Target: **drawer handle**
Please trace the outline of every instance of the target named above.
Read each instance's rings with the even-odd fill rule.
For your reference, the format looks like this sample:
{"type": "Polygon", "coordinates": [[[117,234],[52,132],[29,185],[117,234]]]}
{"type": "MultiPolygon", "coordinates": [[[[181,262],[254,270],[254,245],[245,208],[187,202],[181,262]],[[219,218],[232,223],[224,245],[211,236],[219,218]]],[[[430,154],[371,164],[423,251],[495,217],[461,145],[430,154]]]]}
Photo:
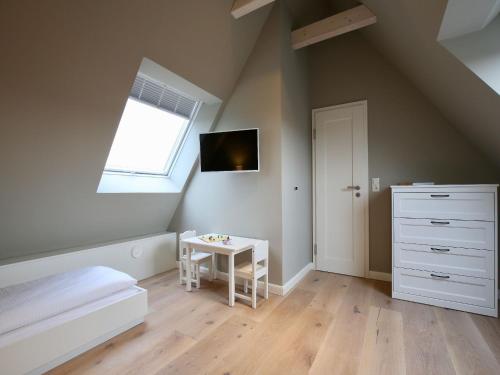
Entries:
{"type": "Polygon", "coordinates": [[[451,223],[448,221],[431,221],[431,224],[438,225],[448,225],[451,223]]]}
{"type": "Polygon", "coordinates": [[[435,277],[443,279],[449,279],[450,277],[451,276],[447,276],[439,275],[431,273],[430,275],[431,277],[435,277]]]}
{"type": "Polygon", "coordinates": [[[447,198],[451,196],[448,194],[431,194],[431,196],[430,194],[431,198],[447,198]]]}
{"type": "Polygon", "coordinates": [[[434,251],[447,252],[451,251],[449,250],[451,249],[444,249],[431,247],[430,249],[434,251]]]}

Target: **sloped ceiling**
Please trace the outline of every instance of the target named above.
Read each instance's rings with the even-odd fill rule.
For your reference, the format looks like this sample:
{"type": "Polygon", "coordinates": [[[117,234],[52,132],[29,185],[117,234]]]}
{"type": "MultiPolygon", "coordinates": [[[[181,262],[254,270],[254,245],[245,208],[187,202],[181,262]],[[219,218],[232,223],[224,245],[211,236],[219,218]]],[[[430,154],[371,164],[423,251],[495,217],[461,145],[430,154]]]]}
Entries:
{"type": "MultiPolygon", "coordinates": [[[[436,41],[447,0],[420,1],[408,0],[389,1],[379,0],[364,0],[363,3],[377,15],[378,20],[377,24],[363,30],[362,34],[397,67],[430,99],[443,115],[495,162],[500,167],[500,96],[436,41]]],[[[331,5],[335,4],[337,0],[332,0],[331,5]]]]}
{"type": "Polygon", "coordinates": [[[0,164],[2,171],[0,194],[0,259],[42,253],[46,251],[93,244],[165,230],[177,206],[181,194],[97,194],[96,189],[130,88],[142,58],[147,57],[224,101],[228,98],[267,18],[270,9],[261,9],[239,20],[234,20],[230,13],[233,0],[201,1],[86,0],[76,1],[53,0],[39,1],[1,0],[0,6],[0,164]]]}
{"type": "Polygon", "coordinates": [[[465,0],[448,0],[446,8],[441,25],[438,39],[442,40],[459,37],[470,33],[479,31],[485,28],[500,12],[500,0],[484,0],[476,2],[465,0]]]}
{"type": "MultiPolygon", "coordinates": [[[[500,96],[500,16],[496,16],[490,23],[480,30],[453,38],[439,41],[443,46],[458,59],[494,90],[500,96]]],[[[441,32],[444,30],[442,26],[441,32]]]]}
{"type": "Polygon", "coordinates": [[[301,16],[300,0],[289,0],[292,15],[295,15],[295,25],[301,26],[338,12],[351,8],[362,3],[369,7],[377,16],[376,24],[358,31],[414,84],[458,130],[473,142],[483,153],[500,166],[500,96],[437,41],[442,19],[447,5],[447,0],[418,1],[414,0],[400,0],[396,1],[380,0],[328,0],[326,11],[322,0],[311,1],[308,5],[310,9],[301,16]],[[323,11],[323,16],[317,15],[323,11]]]}
{"type": "Polygon", "coordinates": [[[327,16],[331,11],[330,7],[329,0],[284,0],[287,7],[292,20],[292,29],[298,28],[314,22],[327,16]]]}

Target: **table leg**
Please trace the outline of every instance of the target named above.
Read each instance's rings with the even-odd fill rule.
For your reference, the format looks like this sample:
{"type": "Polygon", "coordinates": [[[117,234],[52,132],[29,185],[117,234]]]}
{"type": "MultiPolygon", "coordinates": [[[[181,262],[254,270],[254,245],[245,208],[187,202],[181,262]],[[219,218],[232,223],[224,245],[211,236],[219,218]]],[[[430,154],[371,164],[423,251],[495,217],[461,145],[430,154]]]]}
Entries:
{"type": "Polygon", "coordinates": [[[234,306],[235,300],[235,287],[234,266],[234,254],[230,254],[229,256],[228,254],[228,269],[229,297],[229,306],[234,306]]]}
{"type": "Polygon", "coordinates": [[[217,278],[217,253],[214,252],[213,255],[212,262],[213,276],[213,280],[216,280],[217,278]]]}
{"type": "Polygon", "coordinates": [[[190,245],[188,245],[186,249],[186,275],[186,291],[190,291],[192,290],[192,286],[191,273],[192,275],[191,268],[191,257],[192,249],[190,245]]]}

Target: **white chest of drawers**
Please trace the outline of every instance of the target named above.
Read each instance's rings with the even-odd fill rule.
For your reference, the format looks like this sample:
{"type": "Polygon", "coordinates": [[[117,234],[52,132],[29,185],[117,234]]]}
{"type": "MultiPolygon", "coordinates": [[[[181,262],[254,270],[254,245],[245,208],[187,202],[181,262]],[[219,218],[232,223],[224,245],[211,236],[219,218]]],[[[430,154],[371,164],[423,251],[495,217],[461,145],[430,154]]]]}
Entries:
{"type": "Polygon", "coordinates": [[[498,238],[497,195],[498,185],[436,185],[432,186],[392,186],[392,298],[401,299],[492,316],[498,316],[498,238]]]}

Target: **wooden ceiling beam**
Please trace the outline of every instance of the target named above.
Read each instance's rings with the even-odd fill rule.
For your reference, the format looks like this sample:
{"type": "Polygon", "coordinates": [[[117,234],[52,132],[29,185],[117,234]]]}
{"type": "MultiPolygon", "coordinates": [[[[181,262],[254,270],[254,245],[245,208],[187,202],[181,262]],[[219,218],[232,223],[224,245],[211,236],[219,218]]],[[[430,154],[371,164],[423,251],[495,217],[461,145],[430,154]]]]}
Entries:
{"type": "Polygon", "coordinates": [[[377,20],[375,14],[364,5],[361,5],[337,14],[304,27],[293,31],[292,34],[292,45],[293,49],[299,49],[324,40],[355,30],[374,24],[377,20]]]}
{"type": "Polygon", "coordinates": [[[258,9],[275,1],[276,0],[235,0],[232,8],[231,13],[235,19],[242,17],[258,9]]]}

